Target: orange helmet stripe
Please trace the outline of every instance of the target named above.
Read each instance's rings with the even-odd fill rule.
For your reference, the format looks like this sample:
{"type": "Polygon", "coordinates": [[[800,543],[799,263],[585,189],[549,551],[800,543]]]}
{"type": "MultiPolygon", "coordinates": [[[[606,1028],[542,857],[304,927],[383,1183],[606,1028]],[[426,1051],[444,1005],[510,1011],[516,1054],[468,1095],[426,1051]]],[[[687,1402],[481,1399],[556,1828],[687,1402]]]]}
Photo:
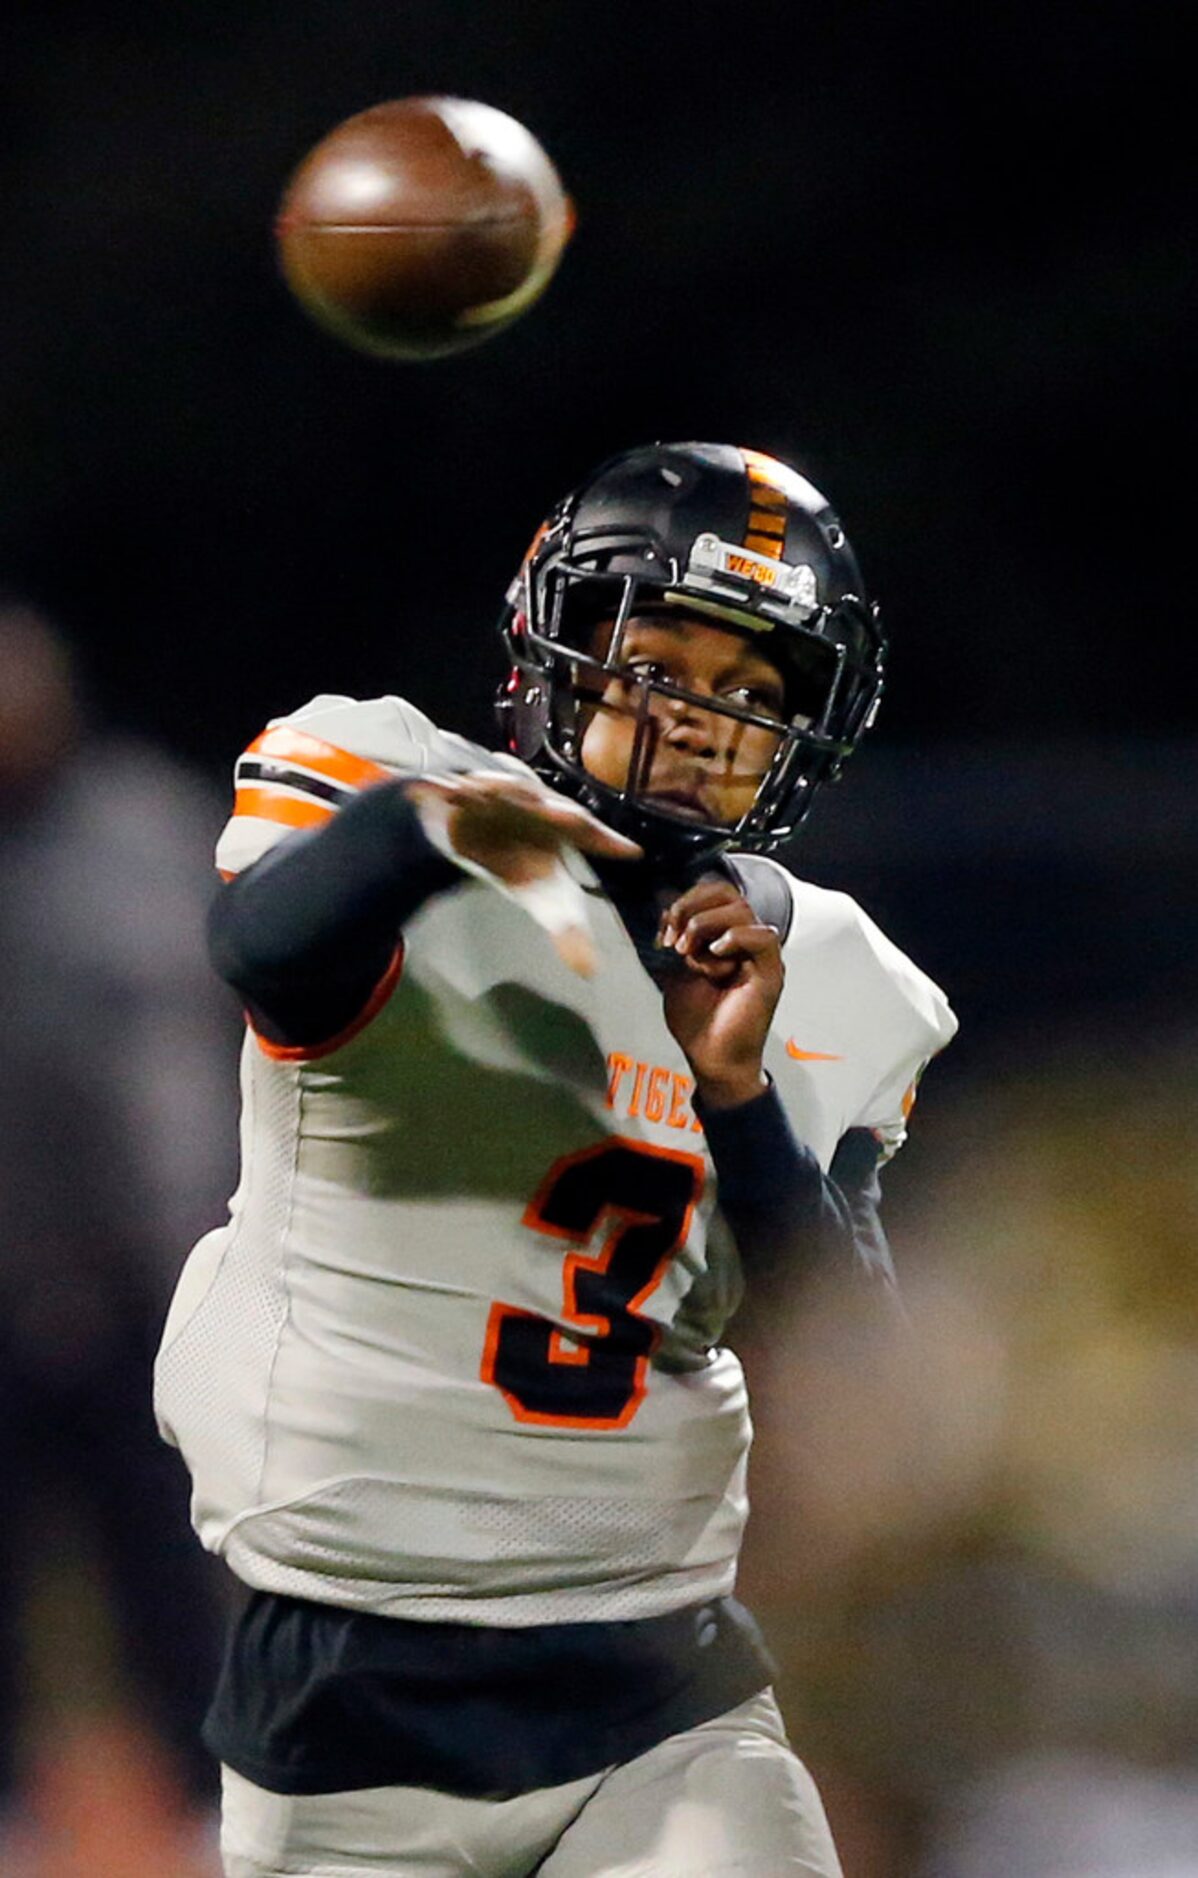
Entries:
{"type": "Polygon", "coordinates": [[[750,511],[743,546],[773,559],[781,559],[786,525],[787,496],[783,479],[785,472],[784,466],[763,453],[742,447],[740,453],[744,461],[750,487],[750,511]]]}

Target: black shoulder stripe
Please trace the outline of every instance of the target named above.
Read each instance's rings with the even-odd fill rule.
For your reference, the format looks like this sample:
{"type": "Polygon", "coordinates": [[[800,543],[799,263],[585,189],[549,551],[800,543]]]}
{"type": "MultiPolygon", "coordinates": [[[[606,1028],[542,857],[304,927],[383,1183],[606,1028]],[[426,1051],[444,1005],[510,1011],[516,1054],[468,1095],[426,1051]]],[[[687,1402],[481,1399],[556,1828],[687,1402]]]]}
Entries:
{"type": "Polygon", "coordinates": [[[242,757],[236,765],[235,780],[238,785],[254,782],[271,783],[289,788],[318,799],[342,805],[359,794],[354,788],[268,759],[242,757]]]}

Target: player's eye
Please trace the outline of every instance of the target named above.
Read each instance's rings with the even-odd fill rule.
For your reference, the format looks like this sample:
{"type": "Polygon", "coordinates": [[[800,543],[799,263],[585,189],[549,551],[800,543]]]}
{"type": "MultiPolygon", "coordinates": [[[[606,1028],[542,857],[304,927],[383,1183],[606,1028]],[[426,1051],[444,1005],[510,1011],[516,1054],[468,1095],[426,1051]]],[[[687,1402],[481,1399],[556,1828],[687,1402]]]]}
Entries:
{"type": "Polygon", "coordinates": [[[782,722],[784,701],[781,687],[768,683],[755,684],[741,684],[724,693],[727,700],[760,715],[773,717],[782,722]]]}
{"type": "Polygon", "coordinates": [[[618,675],[631,683],[643,683],[653,681],[668,681],[670,677],[668,669],[659,661],[646,656],[626,658],[622,663],[618,675]]]}

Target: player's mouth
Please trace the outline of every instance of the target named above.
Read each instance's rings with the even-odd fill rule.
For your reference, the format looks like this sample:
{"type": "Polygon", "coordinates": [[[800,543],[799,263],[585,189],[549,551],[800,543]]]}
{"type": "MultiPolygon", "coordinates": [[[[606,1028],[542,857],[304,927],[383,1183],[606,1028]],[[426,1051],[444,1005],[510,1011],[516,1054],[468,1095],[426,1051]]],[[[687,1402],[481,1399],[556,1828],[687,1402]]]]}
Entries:
{"type": "Polygon", "coordinates": [[[669,788],[655,788],[642,794],[642,801],[683,817],[706,821],[711,818],[710,808],[700,790],[677,785],[669,788]]]}

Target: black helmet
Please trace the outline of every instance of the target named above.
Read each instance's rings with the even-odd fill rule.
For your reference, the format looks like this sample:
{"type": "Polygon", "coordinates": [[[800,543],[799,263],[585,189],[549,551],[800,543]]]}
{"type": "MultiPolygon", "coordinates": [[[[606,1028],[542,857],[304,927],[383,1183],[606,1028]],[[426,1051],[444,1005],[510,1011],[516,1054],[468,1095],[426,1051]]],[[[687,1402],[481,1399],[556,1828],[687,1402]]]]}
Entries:
{"type": "Polygon", "coordinates": [[[886,646],[875,607],[867,600],[857,560],[829,503],[801,475],[771,456],[726,445],[691,443],[642,447],[609,460],[558,505],[537,534],[507,597],[501,627],[513,668],[499,701],[508,746],[552,782],[585,800],[602,818],[643,842],[650,851],[770,850],[802,822],[820,784],[835,777],[873,720],[882,688],[886,646]],[[637,683],[639,725],[626,785],[617,790],[592,778],[581,764],[581,736],[597,701],[619,670],[623,627],[640,610],[677,606],[745,636],[779,668],[786,686],[785,720],[777,750],[748,811],[734,824],[700,823],[643,796],[652,750],[649,710],[654,696],[680,698],[747,723],[765,722],[743,705],[692,697],[664,678],[648,677],[637,683]],[[604,620],[615,625],[605,644],[594,629],[604,620]]]}

